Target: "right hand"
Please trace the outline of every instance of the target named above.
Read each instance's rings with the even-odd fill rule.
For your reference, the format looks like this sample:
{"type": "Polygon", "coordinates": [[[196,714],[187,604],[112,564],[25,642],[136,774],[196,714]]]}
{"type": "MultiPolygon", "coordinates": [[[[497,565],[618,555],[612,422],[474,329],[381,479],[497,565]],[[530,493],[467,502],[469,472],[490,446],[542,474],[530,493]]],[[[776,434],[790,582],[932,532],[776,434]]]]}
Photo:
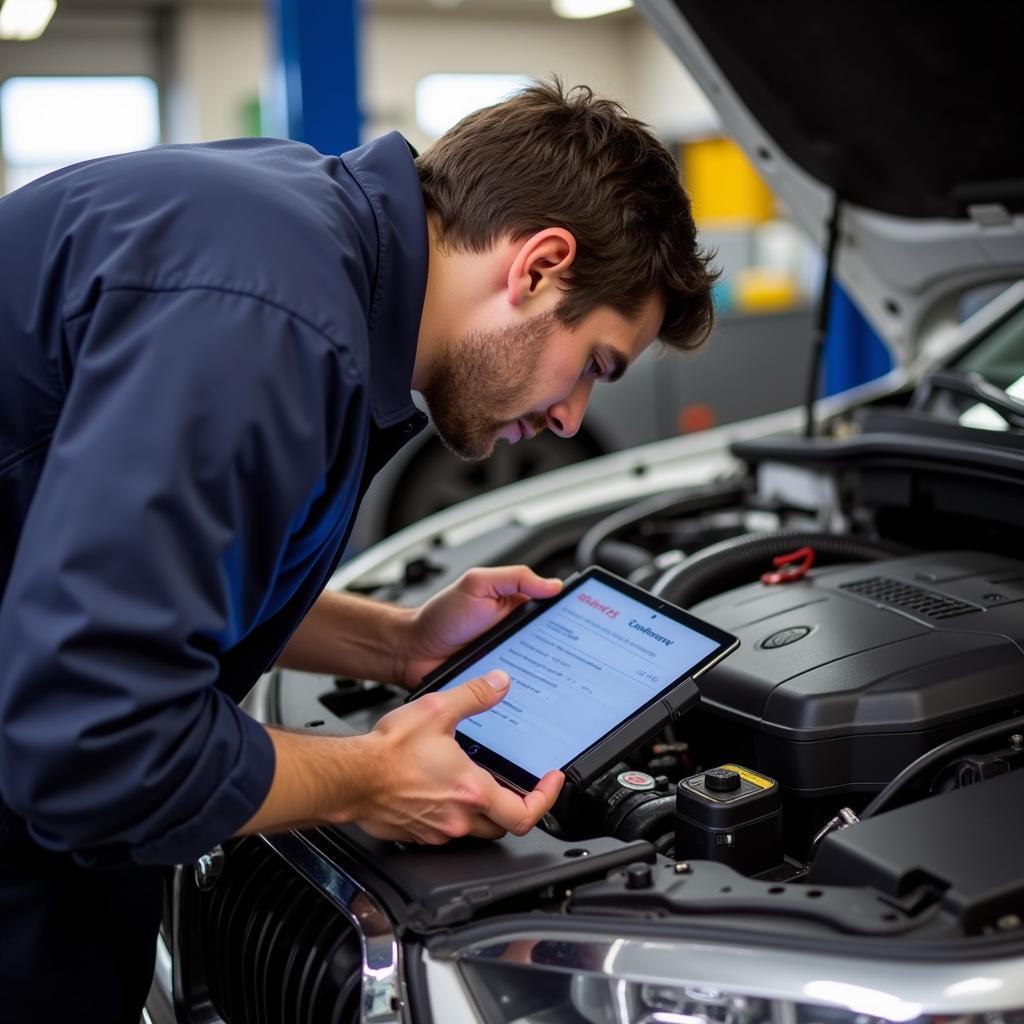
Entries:
{"type": "Polygon", "coordinates": [[[367,737],[368,770],[373,779],[364,797],[353,810],[352,817],[364,831],[377,838],[435,845],[466,834],[495,840],[509,831],[524,835],[553,805],[565,778],[560,771],[547,772],[532,792],[522,796],[501,785],[465,754],[452,735],[460,721],[497,705],[509,691],[509,677],[502,671],[493,671],[449,690],[428,694],[385,715],[367,737]]]}

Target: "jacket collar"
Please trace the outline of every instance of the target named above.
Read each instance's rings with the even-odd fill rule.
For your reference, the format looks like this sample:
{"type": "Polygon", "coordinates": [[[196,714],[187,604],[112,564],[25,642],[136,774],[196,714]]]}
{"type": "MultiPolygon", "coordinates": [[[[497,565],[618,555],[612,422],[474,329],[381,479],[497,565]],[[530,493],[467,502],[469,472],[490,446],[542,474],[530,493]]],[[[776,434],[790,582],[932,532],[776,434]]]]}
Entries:
{"type": "Polygon", "coordinates": [[[398,132],[392,132],[340,157],[366,197],[377,224],[378,258],[368,318],[372,411],[377,426],[386,428],[417,413],[410,393],[420,322],[425,295],[429,252],[426,215],[421,186],[414,162],[415,150],[398,132]]]}

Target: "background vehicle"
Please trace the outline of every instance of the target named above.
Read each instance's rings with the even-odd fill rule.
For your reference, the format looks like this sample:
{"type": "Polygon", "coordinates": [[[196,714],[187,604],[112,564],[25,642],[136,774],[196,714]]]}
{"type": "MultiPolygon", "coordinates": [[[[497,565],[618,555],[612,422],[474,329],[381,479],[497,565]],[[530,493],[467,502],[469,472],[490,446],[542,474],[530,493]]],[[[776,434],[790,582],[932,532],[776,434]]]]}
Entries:
{"type": "MultiPolygon", "coordinates": [[[[521,839],[408,850],[370,840],[353,827],[246,839],[176,875],[165,931],[180,1019],[658,1024],[962,1020],[989,1024],[1024,1021],[1024,615],[1024,416],[1016,393],[1024,374],[1024,285],[1015,285],[957,328],[950,314],[969,287],[1024,276],[1024,201],[1014,182],[1013,71],[1022,14],[998,8],[999,33],[976,11],[934,4],[923,21],[910,8],[861,5],[821,17],[802,3],[747,8],[740,26],[709,2],[651,0],[641,6],[697,76],[744,147],[758,159],[796,218],[830,250],[832,270],[892,347],[901,365],[883,381],[818,405],[810,432],[797,409],[580,463],[450,508],[383,541],[343,566],[334,584],[413,605],[474,565],[525,561],[550,574],[598,561],[740,635],[742,649],[701,679],[702,706],[582,793],[568,793],[542,828],[521,839]],[[754,790],[742,813],[698,814],[706,770],[729,764],[754,790]],[[784,585],[759,581],[774,557],[813,547],[814,569],[784,585]]],[[[266,721],[328,731],[365,730],[401,697],[371,683],[283,673],[263,679],[249,703],[266,721]]]]}

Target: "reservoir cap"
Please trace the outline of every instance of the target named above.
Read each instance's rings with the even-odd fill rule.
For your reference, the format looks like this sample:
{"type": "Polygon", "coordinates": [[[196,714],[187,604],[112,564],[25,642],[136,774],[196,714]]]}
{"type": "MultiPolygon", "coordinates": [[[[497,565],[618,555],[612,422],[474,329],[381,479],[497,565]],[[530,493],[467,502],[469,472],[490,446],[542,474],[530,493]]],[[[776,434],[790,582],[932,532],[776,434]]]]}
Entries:
{"type": "Polygon", "coordinates": [[[721,793],[732,792],[740,788],[741,784],[741,778],[738,772],[732,769],[724,767],[718,767],[705,772],[703,778],[706,789],[711,792],[721,793]]]}

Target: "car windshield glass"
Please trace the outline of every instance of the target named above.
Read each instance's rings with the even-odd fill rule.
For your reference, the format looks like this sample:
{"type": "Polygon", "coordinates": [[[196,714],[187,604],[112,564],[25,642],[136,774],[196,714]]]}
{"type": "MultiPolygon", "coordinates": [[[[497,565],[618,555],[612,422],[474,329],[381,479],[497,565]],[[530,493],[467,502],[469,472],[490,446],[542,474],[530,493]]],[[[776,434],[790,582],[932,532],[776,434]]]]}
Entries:
{"type": "Polygon", "coordinates": [[[1024,306],[1019,306],[978,343],[953,364],[952,370],[966,381],[981,382],[971,387],[983,401],[975,402],[965,397],[962,390],[955,404],[955,415],[961,425],[986,429],[999,430],[1020,426],[1020,403],[1024,403],[1024,306]],[[1005,394],[1003,399],[998,393],[986,395],[985,389],[990,385],[1005,394]]]}
{"type": "Polygon", "coordinates": [[[966,372],[975,372],[980,374],[989,382],[1005,390],[1009,390],[1024,378],[1024,306],[1019,306],[1011,315],[1000,323],[983,339],[955,363],[956,368],[966,372]]]}

